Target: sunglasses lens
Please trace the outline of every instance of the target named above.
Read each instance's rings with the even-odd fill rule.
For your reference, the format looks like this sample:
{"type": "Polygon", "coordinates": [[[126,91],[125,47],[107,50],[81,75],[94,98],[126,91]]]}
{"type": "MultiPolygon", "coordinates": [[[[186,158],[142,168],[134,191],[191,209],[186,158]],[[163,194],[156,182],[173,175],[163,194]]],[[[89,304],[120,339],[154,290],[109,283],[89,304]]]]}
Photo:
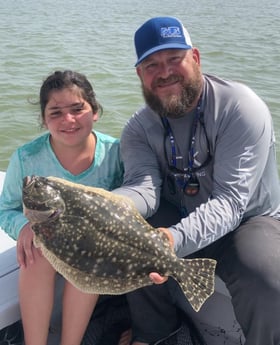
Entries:
{"type": "Polygon", "coordinates": [[[200,186],[199,183],[198,178],[197,180],[196,176],[191,176],[189,180],[187,182],[184,187],[184,193],[189,196],[194,196],[198,194],[200,186]]]}
{"type": "Polygon", "coordinates": [[[198,194],[200,187],[199,181],[196,176],[195,174],[187,175],[189,174],[184,173],[180,173],[172,171],[170,171],[167,177],[167,181],[166,181],[171,195],[175,195],[177,191],[177,190],[181,190],[185,195],[190,196],[194,196],[198,194]]]}

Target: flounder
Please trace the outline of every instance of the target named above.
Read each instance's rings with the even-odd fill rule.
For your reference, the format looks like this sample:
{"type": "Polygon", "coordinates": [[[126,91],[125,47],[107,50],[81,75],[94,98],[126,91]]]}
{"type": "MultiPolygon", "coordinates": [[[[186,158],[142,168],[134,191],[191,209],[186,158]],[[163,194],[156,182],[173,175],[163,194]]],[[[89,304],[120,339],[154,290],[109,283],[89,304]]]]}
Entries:
{"type": "Polygon", "coordinates": [[[206,300],[214,291],[215,260],[202,258],[194,259],[181,259],[176,256],[165,234],[160,230],[149,225],[136,209],[132,201],[126,197],[117,195],[102,189],[72,183],[61,178],[33,176],[24,178],[23,185],[23,197],[24,213],[32,225],[35,246],[41,248],[43,254],[53,267],[57,271],[80,290],[88,293],[107,294],[122,294],[152,284],[149,276],[149,272],[157,272],[165,276],[171,276],[177,281],[194,310],[198,311],[206,300]]]}

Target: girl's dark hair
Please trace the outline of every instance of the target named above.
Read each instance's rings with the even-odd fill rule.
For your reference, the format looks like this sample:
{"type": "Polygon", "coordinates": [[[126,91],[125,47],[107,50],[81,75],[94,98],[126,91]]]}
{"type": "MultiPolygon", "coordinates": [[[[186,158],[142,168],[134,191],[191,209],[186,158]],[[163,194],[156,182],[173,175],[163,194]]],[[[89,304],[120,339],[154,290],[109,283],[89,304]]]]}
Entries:
{"type": "Polygon", "coordinates": [[[74,87],[78,87],[82,97],[90,104],[92,109],[93,113],[95,113],[99,111],[101,116],[103,110],[101,105],[97,101],[91,84],[87,79],[85,75],[74,71],[68,70],[63,71],[56,71],[47,77],[44,81],[41,87],[40,92],[40,99],[39,99],[42,118],[44,121],[45,115],[44,116],[46,106],[49,100],[50,92],[57,90],[62,90],[66,88],[70,89],[74,87]]]}

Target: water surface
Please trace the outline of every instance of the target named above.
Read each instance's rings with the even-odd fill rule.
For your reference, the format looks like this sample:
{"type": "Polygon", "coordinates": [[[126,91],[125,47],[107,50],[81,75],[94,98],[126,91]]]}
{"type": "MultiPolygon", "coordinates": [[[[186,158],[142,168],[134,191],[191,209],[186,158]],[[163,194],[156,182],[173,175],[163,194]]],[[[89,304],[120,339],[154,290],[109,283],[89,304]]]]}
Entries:
{"type": "MultiPolygon", "coordinates": [[[[0,170],[5,170],[12,152],[20,145],[40,134],[40,129],[38,123],[39,107],[30,104],[28,100],[37,100],[40,86],[44,78],[56,69],[73,69],[86,74],[93,85],[98,99],[103,106],[105,112],[95,128],[119,137],[123,124],[143,102],[134,66],[135,60],[133,37],[135,29],[151,16],[172,15],[179,17],[189,30],[194,45],[200,49],[203,71],[225,77],[245,82],[263,98],[270,108],[274,121],[277,141],[280,141],[279,59],[280,49],[279,19],[280,15],[280,5],[278,0],[271,1],[261,0],[234,1],[214,0],[187,1],[179,0],[170,1],[146,0],[137,3],[130,0],[96,0],[59,0],[55,1],[47,0],[1,0],[0,24],[0,170]]],[[[278,142],[278,154],[280,157],[280,147],[278,142]]]]}

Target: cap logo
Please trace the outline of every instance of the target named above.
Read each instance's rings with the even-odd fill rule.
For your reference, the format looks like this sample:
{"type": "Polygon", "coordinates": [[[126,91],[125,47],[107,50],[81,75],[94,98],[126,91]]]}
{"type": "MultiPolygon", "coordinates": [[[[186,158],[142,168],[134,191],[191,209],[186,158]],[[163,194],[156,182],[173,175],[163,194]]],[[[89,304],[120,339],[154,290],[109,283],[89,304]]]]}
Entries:
{"type": "Polygon", "coordinates": [[[182,37],[182,33],[181,32],[180,27],[175,26],[172,26],[168,27],[162,27],[160,33],[163,38],[180,37],[182,37]]]}

